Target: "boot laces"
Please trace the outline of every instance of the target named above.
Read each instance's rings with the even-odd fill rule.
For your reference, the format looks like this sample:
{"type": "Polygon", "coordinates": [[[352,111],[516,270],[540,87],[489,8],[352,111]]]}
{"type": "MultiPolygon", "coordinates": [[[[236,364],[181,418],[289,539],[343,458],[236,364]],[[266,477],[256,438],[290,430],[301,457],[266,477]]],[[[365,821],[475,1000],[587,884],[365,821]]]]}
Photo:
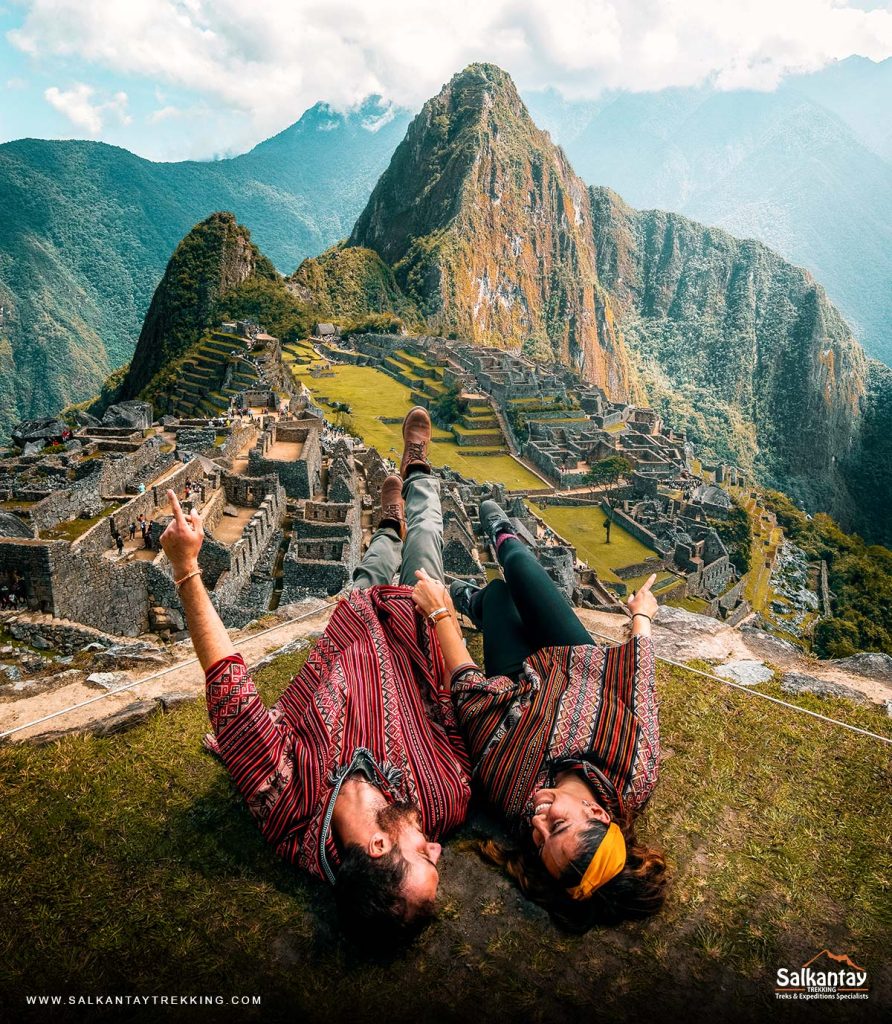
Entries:
{"type": "Polygon", "coordinates": [[[408,462],[426,462],[425,444],[421,442],[408,442],[406,446],[406,451],[409,457],[408,462]]]}

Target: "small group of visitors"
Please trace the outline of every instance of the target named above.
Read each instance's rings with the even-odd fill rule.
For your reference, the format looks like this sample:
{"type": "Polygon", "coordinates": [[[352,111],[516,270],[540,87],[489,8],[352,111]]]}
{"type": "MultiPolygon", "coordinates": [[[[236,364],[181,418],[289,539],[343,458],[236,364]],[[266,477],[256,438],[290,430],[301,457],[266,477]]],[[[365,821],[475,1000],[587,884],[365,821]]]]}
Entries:
{"type": "Polygon", "coordinates": [[[6,574],[0,581],[0,609],[13,609],[25,606],[27,602],[25,582],[23,576],[15,569],[11,574],[6,574]]]}
{"type": "Polygon", "coordinates": [[[424,408],[414,408],[403,423],[404,448],[398,473],[388,476],[381,487],[381,518],[354,576],[352,591],[340,601],[305,664],[273,707],[267,709],[204,588],[198,559],[204,533],[198,513],[185,514],[171,491],[174,518],[161,538],[205,677],[211,727],[205,746],[221,758],[263,834],[282,857],[331,884],[342,925],[349,934],[377,947],[412,936],[435,913],[442,839],[464,822],[473,791],[507,821],[515,841],[480,843],[480,854],[505,871],[528,898],[547,908],[558,925],[575,931],[655,914],[663,903],[668,879],[664,857],[637,837],[635,824],[657,781],[660,751],[651,622],[658,605],[651,592],[655,576],[629,598],[630,638],[618,646],[597,645],[496,501],[482,501],[479,520],[504,574],[481,589],[461,580],[445,583],[440,482],[427,458],[432,424],[424,408]],[[460,627],[460,614],[483,632],[483,666],[471,658],[460,627]]]}

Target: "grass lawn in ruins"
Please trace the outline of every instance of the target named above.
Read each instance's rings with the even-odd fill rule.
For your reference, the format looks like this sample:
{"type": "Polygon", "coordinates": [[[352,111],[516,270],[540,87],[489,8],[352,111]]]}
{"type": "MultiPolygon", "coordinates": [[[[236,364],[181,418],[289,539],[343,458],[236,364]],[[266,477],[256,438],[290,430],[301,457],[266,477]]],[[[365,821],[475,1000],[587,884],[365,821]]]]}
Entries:
{"type": "MultiPolygon", "coordinates": [[[[70,737],[45,747],[0,747],[0,993],[12,1020],[50,1020],[45,1009],[30,1017],[22,993],[160,994],[185,991],[261,995],[261,1007],[238,1007],[238,1020],[444,1020],[560,1021],[648,1019],[673,1020],[696,1005],[698,1019],[763,1021],[772,1017],[774,976],[778,966],[798,967],[823,948],[846,954],[870,972],[871,1004],[832,1003],[834,1020],[862,1020],[888,1006],[892,805],[885,797],[892,785],[888,747],[678,670],[658,668],[664,760],[661,778],[640,828],[642,837],[666,849],[674,879],[667,905],[658,918],[572,937],[563,933],[460,840],[490,834],[492,826],[480,811],[443,853],[439,918],[405,956],[386,966],[361,961],[339,942],[328,887],[287,866],[266,846],[222,766],[199,748],[208,719],[202,702],[179,708],[127,733],[105,739],[70,737]]],[[[833,699],[801,698],[802,704],[891,736],[892,722],[879,711],[833,699]]],[[[263,672],[258,684],[267,703],[274,701],[300,663],[301,655],[280,658],[263,672]]],[[[195,1020],[195,1008],[165,1009],[164,1020],[195,1020]]],[[[810,1004],[812,1021],[828,1007],[810,1004]]]]}
{"type": "MultiPolygon", "coordinates": [[[[400,419],[414,406],[409,389],[383,372],[372,367],[345,365],[332,366],[332,376],[314,378],[304,373],[300,378],[312,393],[316,401],[339,402],[349,404],[351,429],[367,444],[376,447],[382,455],[398,461],[403,447],[400,422],[383,423],[381,417],[400,419]]],[[[434,441],[430,449],[431,462],[438,466],[446,465],[479,482],[500,482],[510,489],[534,489],[544,487],[543,482],[508,454],[465,455],[449,432],[434,427],[434,441]]]]}
{"type": "Polygon", "coordinates": [[[657,553],[643,544],[616,523],[611,526],[610,545],[605,542],[606,533],[603,526],[605,515],[601,508],[542,505],[536,505],[536,512],[550,527],[576,547],[579,557],[596,570],[600,578],[612,582],[621,582],[613,570],[659,557],[657,553]]]}

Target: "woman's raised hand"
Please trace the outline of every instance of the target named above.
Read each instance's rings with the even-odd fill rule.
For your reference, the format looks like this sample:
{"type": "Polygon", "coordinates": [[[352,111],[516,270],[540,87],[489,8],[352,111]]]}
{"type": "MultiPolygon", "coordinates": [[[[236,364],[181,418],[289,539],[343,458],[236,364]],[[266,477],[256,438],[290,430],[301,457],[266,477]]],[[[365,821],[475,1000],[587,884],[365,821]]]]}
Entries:
{"type": "Polygon", "coordinates": [[[642,587],[638,591],[631,594],[626,602],[631,614],[640,613],[653,618],[658,609],[658,602],[650,591],[657,578],[656,574],[652,574],[642,587]]]}
{"type": "Polygon", "coordinates": [[[430,615],[433,611],[444,607],[452,611],[452,601],[448,590],[442,582],[431,577],[423,567],[415,572],[418,581],[415,585],[412,592],[412,599],[417,609],[424,615],[430,615]]]}

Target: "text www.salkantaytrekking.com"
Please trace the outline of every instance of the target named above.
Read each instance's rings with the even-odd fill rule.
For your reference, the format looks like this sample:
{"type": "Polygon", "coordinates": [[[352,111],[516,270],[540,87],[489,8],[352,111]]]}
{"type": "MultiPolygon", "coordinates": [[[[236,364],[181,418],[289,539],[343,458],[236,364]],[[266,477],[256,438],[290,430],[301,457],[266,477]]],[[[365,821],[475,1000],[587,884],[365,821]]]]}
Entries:
{"type": "Polygon", "coordinates": [[[42,1005],[53,1006],[69,1005],[84,1006],[160,1006],[164,1005],[193,1006],[208,1006],[235,1005],[256,1006],[261,1005],[261,995],[113,995],[69,995],[25,995],[26,1004],[36,1006],[42,1005]]]}

